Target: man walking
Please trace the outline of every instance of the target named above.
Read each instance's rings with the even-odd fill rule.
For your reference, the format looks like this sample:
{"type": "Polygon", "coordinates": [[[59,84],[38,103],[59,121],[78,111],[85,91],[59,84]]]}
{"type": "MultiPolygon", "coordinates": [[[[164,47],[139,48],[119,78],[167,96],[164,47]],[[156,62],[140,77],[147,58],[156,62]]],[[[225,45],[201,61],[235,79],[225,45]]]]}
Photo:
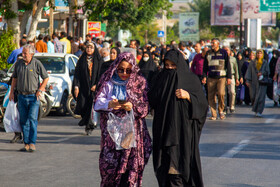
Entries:
{"type": "Polygon", "coordinates": [[[36,150],[35,146],[37,137],[37,130],[39,103],[40,105],[39,97],[40,93],[45,90],[45,87],[49,79],[48,74],[45,69],[41,62],[33,57],[35,50],[33,45],[28,44],[23,47],[22,56],[23,58],[16,63],[13,75],[12,76],[12,82],[10,94],[9,99],[14,101],[14,90],[16,86],[18,93],[18,108],[20,116],[20,124],[22,128],[24,141],[25,145],[20,151],[28,151],[32,152],[36,150]],[[43,80],[41,86],[39,80],[39,75],[43,80]]]}
{"type": "Polygon", "coordinates": [[[224,110],[224,101],[225,91],[226,81],[228,86],[229,84],[230,86],[232,76],[231,73],[231,68],[229,60],[229,57],[227,53],[224,49],[220,49],[219,44],[219,39],[215,38],[213,38],[211,43],[212,49],[208,51],[208,52],[205,58],[203,69],[203,78],[202,82],[206,84],[206,78],[208,74],[207,86],[208,84],[208,101],[211,109],[212,117],[210,117],[210,120],[216,120],[217,118],[216,105],[216,93],[218,96],[218,110],[220,115],[220,119],[225,119],[225,116],[223,112],[224,110]]]}

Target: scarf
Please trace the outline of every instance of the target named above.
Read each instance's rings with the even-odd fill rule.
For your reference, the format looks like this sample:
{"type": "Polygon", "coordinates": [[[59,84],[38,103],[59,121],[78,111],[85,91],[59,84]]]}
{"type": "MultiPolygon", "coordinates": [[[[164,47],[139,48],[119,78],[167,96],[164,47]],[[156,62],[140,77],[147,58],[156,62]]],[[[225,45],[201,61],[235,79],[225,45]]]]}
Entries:
{"type": "Polygon", "coordinates": [[[121,80],[116,71],[115,72],[111,80],[111,81],[113,84],[113,89],[112,96],[114,96],[117,98],[115,99],[122,100],[126,100],[127,95],[126,90],[126,85],[128,81],[129,80],[121,80]]]}

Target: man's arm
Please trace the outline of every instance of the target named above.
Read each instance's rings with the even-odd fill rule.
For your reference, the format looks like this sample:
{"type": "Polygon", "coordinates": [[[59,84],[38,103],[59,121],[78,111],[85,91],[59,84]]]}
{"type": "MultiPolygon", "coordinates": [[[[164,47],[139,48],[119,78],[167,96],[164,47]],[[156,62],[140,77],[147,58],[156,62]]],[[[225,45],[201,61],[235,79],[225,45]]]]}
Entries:
{"type": "Polygon", "coordinates": [[[16,86],[17,82],[17,78],[12,78],[11,88],[10,91],[9,100],[14,100],[14,89],[16,86]]]}

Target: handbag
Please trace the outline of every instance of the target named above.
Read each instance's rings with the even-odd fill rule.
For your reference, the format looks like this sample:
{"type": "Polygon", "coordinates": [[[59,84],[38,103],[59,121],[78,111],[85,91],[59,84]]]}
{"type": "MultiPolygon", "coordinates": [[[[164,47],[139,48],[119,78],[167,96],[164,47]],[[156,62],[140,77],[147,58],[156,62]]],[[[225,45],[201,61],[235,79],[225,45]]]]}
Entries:
{"type": "Polygon", "coordinates": [[[136,147],[135,135],[134,120],[134,114],[132,109],[130,112],[126,112],[126,115],[122,117],[115,116],[111,111],[108,115],[109,118],[107,122],[107,130],[109,133],[111,138],[115,144],[116,148],[116,150],[128,149],[134,147],[136,147]]]}
{"type": "Polygon", "coordinates": [[[260,76],[259,83],[261,85],[268,85],[273,84],[273,80],[271,78],[267,77],[263,77],[265,76],[261,77],[260,76]]]}

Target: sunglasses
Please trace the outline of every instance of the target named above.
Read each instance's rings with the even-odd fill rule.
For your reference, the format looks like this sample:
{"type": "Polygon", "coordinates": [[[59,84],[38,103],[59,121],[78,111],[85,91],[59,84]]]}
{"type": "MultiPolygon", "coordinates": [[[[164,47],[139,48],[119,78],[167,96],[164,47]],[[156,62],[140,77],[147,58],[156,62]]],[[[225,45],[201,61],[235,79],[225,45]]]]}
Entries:
{"type": "Polygon", "coordinates": [[[117,74],[118,73],[124,74],[122,73],[126,72],[126,74],[130,74],[133,72],[131,71],[133,70],[129,69],[118,68],[117,70],[117,74]]]}

